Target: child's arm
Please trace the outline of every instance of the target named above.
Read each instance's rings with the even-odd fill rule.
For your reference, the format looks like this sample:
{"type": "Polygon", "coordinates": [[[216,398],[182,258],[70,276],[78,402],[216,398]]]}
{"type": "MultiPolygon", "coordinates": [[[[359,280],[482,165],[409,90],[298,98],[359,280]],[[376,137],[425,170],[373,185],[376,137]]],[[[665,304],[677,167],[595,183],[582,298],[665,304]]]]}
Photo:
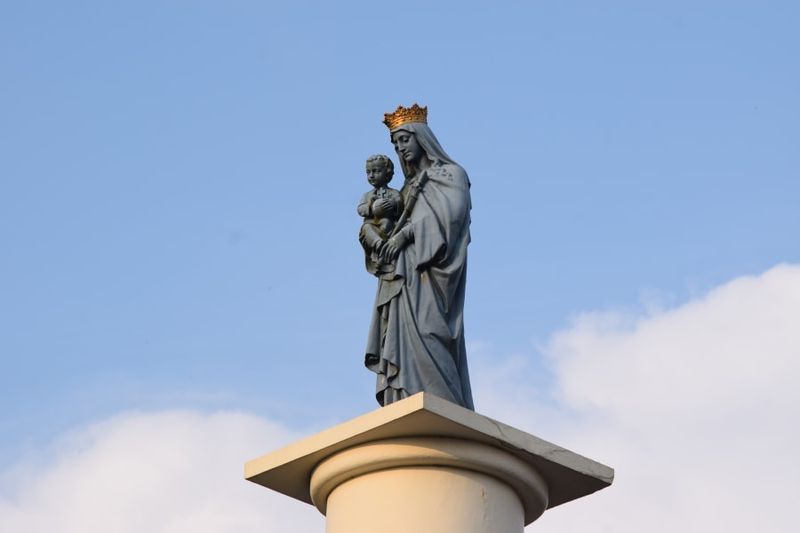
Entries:
{"type": "Polygon", "coordinates": [[[359,215],[365,218],[372,216],[372,210],[371,206],[372,202],[372,191],[369,191],[363,195],[357,207],[357,211],[359,215]]]}

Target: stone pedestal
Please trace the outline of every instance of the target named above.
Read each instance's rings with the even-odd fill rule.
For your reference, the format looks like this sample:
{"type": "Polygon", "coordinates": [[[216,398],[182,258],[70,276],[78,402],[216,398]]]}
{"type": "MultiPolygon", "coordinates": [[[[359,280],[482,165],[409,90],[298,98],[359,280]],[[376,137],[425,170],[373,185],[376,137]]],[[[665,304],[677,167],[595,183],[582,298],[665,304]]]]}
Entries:
{"type": "Polygon", "coordinates": [[[613,477],[612,469],[513,428],[431,395],[422,393],[367,414],[249,462],[245,466],[245,477],[249,480],[313,505],[326,516],[326,533],[520,533],[548,508],[594,492],[611,484],[613,477]]]}

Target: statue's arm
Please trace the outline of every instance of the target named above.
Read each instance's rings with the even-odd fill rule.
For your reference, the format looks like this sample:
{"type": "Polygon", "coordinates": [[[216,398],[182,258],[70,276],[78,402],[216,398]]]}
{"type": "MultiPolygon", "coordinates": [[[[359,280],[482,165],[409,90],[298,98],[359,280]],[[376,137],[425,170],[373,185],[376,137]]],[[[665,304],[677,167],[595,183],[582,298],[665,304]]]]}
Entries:
{"type": "Polygon", "coordinates": [[[357,207],[357,211],[359,215],[366,218],[372,215],[371,203],[372,205],[372,196],[370,192],[366,192],[362,197],[357,207]]]}
{"type": "Polygon", "coordinates": [[[406,224],[402,229],[397,232],[400,237],[401,243],[401,247],[406,245],[414,241],[414,229],[412,224],[406,224]]]}
{"type": "MultiPolygon", "coordinates": [[[[388,262],[394,261],[402,249],[414,241],[414,227],[409,220],[405,220],[403,227],[396,229],[395,233],[387,242],[383,250],[383,258],[388,262]]],[[[391,199],[394,205],[397,219],[401,218],[404,208],[404,204],[402,194],[396,190],[391,199]]],[[[402,224],[404,222],[398,221],[402,224]]]]}
{"type": "Polygon", "coordinates": [[[385,243],[382,252],[382,258],[389,263],[395,260],[403,248],[413,241],[413,228],[411,224],[407,224],[401,229],[385,243]]]}

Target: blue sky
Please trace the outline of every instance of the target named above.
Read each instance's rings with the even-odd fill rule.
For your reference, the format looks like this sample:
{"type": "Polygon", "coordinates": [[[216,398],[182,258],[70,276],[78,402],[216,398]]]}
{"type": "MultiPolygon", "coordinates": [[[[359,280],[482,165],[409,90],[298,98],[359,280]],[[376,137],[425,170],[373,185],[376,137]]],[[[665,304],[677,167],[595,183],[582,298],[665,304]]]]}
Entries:
{"type": "MultiPolygon", "coordinates": [[[[452,2],[174,2],[7,2],[0,5],[0,251],[0,469],[10,469],[72,429],[124,413],[176,409],[245,411],[302,433],[374,409],[373,376],[361,365],[375,282],[363,269],[355,206],[367,186],[363,160],[375,152],[393,155],[382,113],[416,102],[429,107],[429,123],[446,150],[471,175],[473,207],[465,328],[478,368],[492,368],[496,361],[522,360],[536,402],[553,403],[558,371],[543,348],[588,311],[638,315],[679,307],[740,276],[758,276],[776,265],[800,263],[800,150],[800,70],[798,64],[800,10],[794,2],[452,2]]],[[[477,411],[497,405],[488,394],[475,396],[477,411]]]]}

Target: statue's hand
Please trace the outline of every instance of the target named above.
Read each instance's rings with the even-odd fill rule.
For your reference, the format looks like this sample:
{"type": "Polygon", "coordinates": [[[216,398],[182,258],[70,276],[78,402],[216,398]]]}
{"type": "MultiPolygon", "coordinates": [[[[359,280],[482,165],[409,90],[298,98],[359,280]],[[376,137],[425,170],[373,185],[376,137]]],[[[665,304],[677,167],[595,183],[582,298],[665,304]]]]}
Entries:
{"type": "Polygon", "coordinates": [[[407,238],[402,231],[391,238],[386,242],[381,251],[383,260],[388,263],[394,261],[402,249],[407,243],[407,238]]]}
{"type": "Polygon", "coordinates": [[[379,218],[385,217],[392,212],[393,208],[393,203],[389,200],[384,198],[375,201],[372,207],[373,215],[379,218]]]}

